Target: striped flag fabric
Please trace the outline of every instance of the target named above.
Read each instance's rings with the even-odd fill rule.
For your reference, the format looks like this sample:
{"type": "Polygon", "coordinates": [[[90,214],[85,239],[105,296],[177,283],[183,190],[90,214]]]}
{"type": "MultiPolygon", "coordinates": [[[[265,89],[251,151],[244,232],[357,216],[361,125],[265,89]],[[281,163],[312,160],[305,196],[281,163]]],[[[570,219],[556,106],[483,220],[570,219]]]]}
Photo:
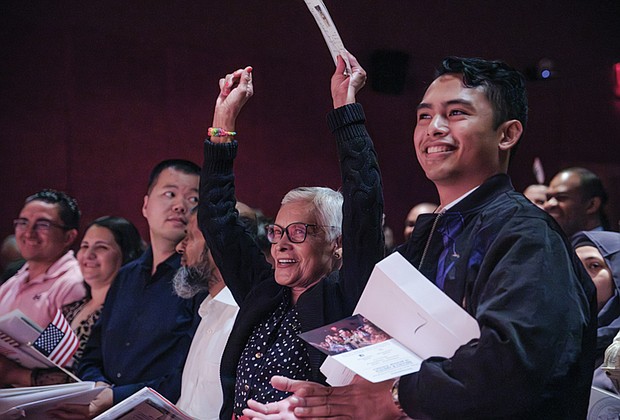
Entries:
{"type": "Polygon", "coordinates": [[[68,322],[65,318],[60,310],[58,310],[54,319],[33,343],[33,346],[52,361],[58,365],[64,367],[69,364],[77,350],[79,345],[79,341],[68,322]]]}

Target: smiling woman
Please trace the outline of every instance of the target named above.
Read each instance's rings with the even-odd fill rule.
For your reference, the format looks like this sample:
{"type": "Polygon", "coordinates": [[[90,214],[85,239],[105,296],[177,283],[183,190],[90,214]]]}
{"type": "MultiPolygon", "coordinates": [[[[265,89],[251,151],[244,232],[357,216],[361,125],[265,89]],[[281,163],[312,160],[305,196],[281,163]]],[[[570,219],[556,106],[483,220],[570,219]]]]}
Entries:
{"type": "MultiPolygon", "coordinates": [[[[291,190],[283,199],[274,224],[267,225],[267,235],[275,265],[274,270],[265,259],[260,249],[239,221],[236,205],[232,168],[239,144],[230,136],[209,138],[204,144],[204,163],[202,172],[199,211],[199,223],[226,284],[239,304],[239,313],[222,358],[221,375],[224,402],[219,418],[240,417],[250,398],[264,402],[278,401],[287,395],[272,387],[269,381],[273,375],[288,375],[295,378],[326,382],[319,369],[325,355],[299,339],[298,334],[351,315],[374,266],[384,255],[382,228],[383,201],[380,175],[373,144],[364,125],[364,114],[361,106],[355,103],[355,95],[365,82],[365,73],[353,56],[349,56],[353,71],[350,76],[343,75],[344,63],[341,57],[332,80],[332,97],[335,109],[328,116],[329,125],[335,135],[343,182],[342,193],[323,187],[302,187],[291,190]]],[[[220,95],[217,100],[213,126],[235,132],[235,119],[244,103],[252,94],[251,67],[236,71],[220,81],[220,95]]]]}
{"type": "Polygon", "coordinates": [[[143,252],[142,239],[136,227],[129,221],[121,217],[105,216],[94,220],[88,227],[80,246],[77,256],[80,267],[88,292],[86,297],[63,307],[63,312],[78,337],[80,343],[75,358],[79,360],[86,344],[92,327],[100,315],[107,293],[121,266],[140,256],[143,252]]]}
{"type": "MultiPolygon", "coordinates": [[[[89,224],[77,254],[77,258],[87,291],[87,295],[81,299],[63,306],[62,311],[79,340],[79,346],[72,363],[67,369],[74,369],[81,356],[90,335],[91,328],[99,317],[106,295],[120,268],[124,264],[140,256],[142,252],[142,240],[136,227],[131,222],[121,217],[105,216],[95,220],[89,224]]],[[[5,362],[0,360],[0,369],[6,377],[16,378],[10,383],[14,386],[32,386],[56,384],[73,381],[63,372],[56,369],[40,369],[30,370],[12,363],[5,362]]]]}

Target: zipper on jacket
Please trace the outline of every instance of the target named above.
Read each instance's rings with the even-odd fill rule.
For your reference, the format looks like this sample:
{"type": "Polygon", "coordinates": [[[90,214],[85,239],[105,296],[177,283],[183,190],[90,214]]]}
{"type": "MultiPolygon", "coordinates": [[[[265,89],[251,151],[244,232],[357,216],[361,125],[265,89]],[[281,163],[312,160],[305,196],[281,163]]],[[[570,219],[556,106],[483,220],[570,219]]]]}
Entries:
{"type": "Polygon", "coordinates": [[[422,267],[428,250],[430,245],[431,240],[439,220],[444,213],[440,211],[435,219],[432,226],[426,243],[425,246],[418,269],[420,271],[422,271],[422,267]]]}

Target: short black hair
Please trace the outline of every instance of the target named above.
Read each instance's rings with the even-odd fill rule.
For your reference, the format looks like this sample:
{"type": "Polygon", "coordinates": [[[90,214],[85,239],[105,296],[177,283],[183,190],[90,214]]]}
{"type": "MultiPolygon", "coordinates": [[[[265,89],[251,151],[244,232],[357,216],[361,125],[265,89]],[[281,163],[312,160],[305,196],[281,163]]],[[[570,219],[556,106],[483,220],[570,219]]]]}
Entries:
{"type": "Polygon", "coordinates": [[[141,236],[135,225],[128,220],[122,217],[112,216],[104,216],[94,220],[88,225],[87,229],[93,226],[97,226],[107,228],[113,234],[115,241],[120,247],[122,255],[122,263],[123,265],[137,258],[143,253],[144,249],[141,236]]]}
{"type": "Polygon", "coordinates": [[[180,159],[169,159],[161,162],[156,165],[151,172],[148,183],[147,194],[150,194],[154,185],[155,185],[161,172],[168,168],[171,168],[184,173],[187,174],[200,176],[201,167],[196,164],[188,160],[180,159]]]}
{"type": "Polygon", "coordinates": [[[79,229],[81,213],[78,206],[77,200],[64,192],[51,189],[44,189],[26,198],[25,205],[33,201],[41,201],[59,206],[59,214],[64,226],[68,229],[79,229]]]}
{"type": "MultiPolygon", "coordinates": [[[[456,73],[462,75],[464,85],[469,88],[482,87],[487,98],[493,107],[494,121],[494,129],[498,128],[503,122],[514,119],[520,121],[525,131],[528,115],[528,104],[525,83],[525,76],[502,61],[477,58],[464,58],[451,56],[444,59],[441,68],[437,70],[436,77],[449,73],[456,73]]],[[[515,154],[518,143],[512,148],[511,156],[515,154]]]]}
{"type": "Polygon", "coordinates": [[[604,208],[608,201],[608,194],[599,176],[587,169],[582,167],[572,167],[563,170],[560,172],[573,173],[579,177],[580,183],[580,192],[584,201],[595,197],[599,197],[601,201],[598,214],[601,224],[605,230],[610,230],[610,224],[604,208]]]}

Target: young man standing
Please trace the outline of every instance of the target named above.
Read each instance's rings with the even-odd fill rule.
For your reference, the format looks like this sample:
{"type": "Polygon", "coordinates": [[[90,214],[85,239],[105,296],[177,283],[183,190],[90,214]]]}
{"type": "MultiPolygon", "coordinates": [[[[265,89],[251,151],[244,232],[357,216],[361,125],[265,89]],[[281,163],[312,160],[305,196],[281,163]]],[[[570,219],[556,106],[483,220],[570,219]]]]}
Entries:
{"type": "Polygon", "coordinates": [[[431,281],[479,322],[481,337],[461,346],[451,358],[433,357],[423,361],[420,371],[395,380],[373,384],[359,378],[350,385],[334,389],[277,377],[272,382],[276,387],[296,393],[278,407],[254,405],[256,410],[265,413],[284,408],[298,417],[339,417],[389,419],[409,416],[413,418],[439,418],[582,419],[586,417],[593,368],[596,331],[595,289],[558,225],[513,188],[507,173],[509,159],[522,135],[526,123],[527,103],[523,76],[502,62],[448,57],[418,106],[414,143],[418,160],[426,175],[436,186],[440,199],[440,207],[435,214],[421,215],[410,240],[398,250],[431,281]]]}

